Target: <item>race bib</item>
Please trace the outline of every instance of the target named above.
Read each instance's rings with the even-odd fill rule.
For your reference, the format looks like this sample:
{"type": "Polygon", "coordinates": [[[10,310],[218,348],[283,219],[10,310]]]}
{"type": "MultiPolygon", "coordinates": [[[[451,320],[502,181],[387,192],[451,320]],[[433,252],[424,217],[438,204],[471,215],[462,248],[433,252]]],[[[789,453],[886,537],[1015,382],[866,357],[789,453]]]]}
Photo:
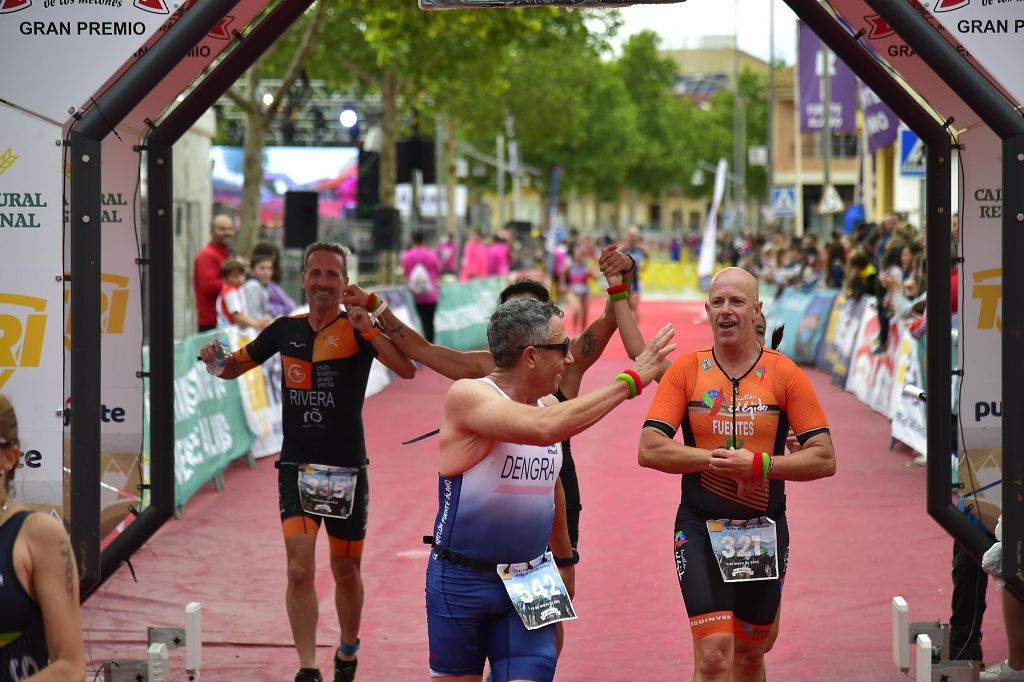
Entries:
{"type": "Polygon", "coordinates": [[[315,464],[299,464],[298,469],[298,477],[297,481],[300,500],[303,510],[309,514],[344,519],[349,517],[353,509],[359,469],[315,464]]]}
{"type": "Polygon", "coordinates": [[[525,626],[530,631],[561,621],[577,619],[577,617],[567,591],[550,552],[546,552],[543,556],[532,562],[515,564],[498,564],[497,571],[516,610],[525,626]]]}
{"type": "Polygon", "coordinates": [[[734,520],[724,519],[710,520],[706,522],[711,542],[723,580],[729,582],[778,579],[779,575],[777,553],[777,542],[775,522],[767,517],[759,517],[749,520],[734,520]]]}

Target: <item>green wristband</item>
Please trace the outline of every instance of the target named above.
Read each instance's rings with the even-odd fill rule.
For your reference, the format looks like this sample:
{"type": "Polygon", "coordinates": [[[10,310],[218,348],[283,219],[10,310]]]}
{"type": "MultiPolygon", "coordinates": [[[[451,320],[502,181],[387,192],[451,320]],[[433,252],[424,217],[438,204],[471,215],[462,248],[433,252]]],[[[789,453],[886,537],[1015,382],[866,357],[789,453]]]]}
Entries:
{"type": "Polygon", "coordinates": [[[762,452],[762,479],[767,480],[770,468],[771,456],[766,452],[762,452]]]}
{"type": "Polygon", "coordinates": [[[624,291],[623,292],[619,292],[609,295],[609,299],[613,302],[624,300],[628,299],[629,293],[624,291]]]}
{"type": "Polygon", "coordinates": [[[629,375],[624,373],[620,373],[615,377],[617,380],[621,380],[625,382],[629,388],[630,393],[629,398],[630,400],[638,395],[638,393],[636,384],[633,378],[629,375]]]}

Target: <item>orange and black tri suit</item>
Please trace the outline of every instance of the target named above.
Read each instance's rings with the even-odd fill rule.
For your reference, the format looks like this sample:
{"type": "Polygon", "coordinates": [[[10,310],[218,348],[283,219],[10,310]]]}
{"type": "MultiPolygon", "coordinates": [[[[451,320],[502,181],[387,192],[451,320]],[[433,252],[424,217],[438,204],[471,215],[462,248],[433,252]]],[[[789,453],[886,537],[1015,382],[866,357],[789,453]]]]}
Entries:
{"type": "Polygon", "coordinates": [[[346,313],[340,312],[338,317],[318,332],[313,330],[306,315],[278,318],[253,341],[235,354],[244,372],[264,362],[276,353],[281,353],[282,374],[281,378],[283,441],[279,467],[279,502],[285,537],[316,532],[322,517],[304,513],[299,500],[297,480],[298,464],[313,463],[359,469],[354,508],[347,520],[325,517],[332,553],[353,556],[361,554],[366,528],[368,505],[367,461],[362,418],[362,408],[370,370],[376,351],[351,324],[346,313]]]}
{"type": "MultiPolygon", "coordinates": [[[[695,639],[723,632],[754,641],[766,638],[779,605],[788,556],[789,539],[785,513],[785,489],[783,480],[770,479],[768,491],[756,490],[746,497],[738,497],[736,480],[708,471],[683,474],[673,542],[677,574],[695,639]],[[776,522],[780,579],[725,583],[722,579],[705,523],[709,519],[749,519],[766,515],[776,522]]],[[[729,377],[718,363],[712,348],[687,354],[674,362],[661,381],[643,427],[657,429],[672,439],[679,428],[685,445],[702,449],[733,448],[784,457],[786,438],[791,427],[801,443],[829,429],[816,394],[803,371],[787,357],[771,349],[763,349],[756,362],[740,377],[729,377]]]]}

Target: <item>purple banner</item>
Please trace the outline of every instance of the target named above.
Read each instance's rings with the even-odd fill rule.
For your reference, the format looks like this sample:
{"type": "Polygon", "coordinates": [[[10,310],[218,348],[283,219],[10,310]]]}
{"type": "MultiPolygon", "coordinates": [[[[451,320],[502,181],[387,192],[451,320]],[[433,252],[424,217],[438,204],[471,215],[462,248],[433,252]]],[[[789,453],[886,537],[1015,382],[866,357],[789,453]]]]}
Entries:
{"type": "Polygon", "coordinates": [[[868,140],[869,151],[873,154],[878,150],[894,143],[896,139],[899,120],[892,110],[867,86],[862,82],[858,82],[858,89],[861,108],[864,113],[864,118],[868,140]]]}
{"type": "MultiPolygon", "coordinates": [[[[822,84],[823,44],[810,27],[801,21],[799,28],[798,57],[801,133],[822,131],[825,123],[822,84]]],[[[829,59],[831,118],[833,131],[856,132],[856,79],[851,69],[828,50],[829,59]]]]}

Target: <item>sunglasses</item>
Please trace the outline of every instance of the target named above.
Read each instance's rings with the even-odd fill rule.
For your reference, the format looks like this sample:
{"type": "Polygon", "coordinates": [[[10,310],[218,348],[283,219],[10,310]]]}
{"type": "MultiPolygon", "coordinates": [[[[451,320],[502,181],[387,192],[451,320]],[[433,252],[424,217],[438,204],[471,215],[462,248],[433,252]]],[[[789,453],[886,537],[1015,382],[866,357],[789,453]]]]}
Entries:
{"type": "Polygon", "coordinates": [[[567,336],[563,341],[558,343],[538,344],[531,344],[527,346],[520,346],[520,350],[523,350],[528,347],[532,347],[542,349],[561,350],[564,357],[568,355],[570,346],[570,340],[567,336]]]}

